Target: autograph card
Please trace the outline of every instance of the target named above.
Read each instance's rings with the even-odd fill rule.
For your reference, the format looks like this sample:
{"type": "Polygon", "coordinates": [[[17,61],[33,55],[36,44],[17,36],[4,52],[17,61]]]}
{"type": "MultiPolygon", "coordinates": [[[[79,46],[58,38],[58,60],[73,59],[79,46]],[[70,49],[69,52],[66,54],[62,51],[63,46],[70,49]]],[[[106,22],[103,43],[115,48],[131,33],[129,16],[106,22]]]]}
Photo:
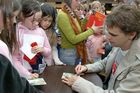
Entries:
{"type": "Polygon", "coordinates": [[[61,78],[62,78],[62,79],[66,77],[70,77],[76,74],[73,73],[63,72],[63,74],[61,78]]]}
{"type": "Polygon", "coordinates": [[[32,85],[46,85],[47,84],[43,78],[36,78],[34,79],[28,80],[28,82],[32,85]]]}

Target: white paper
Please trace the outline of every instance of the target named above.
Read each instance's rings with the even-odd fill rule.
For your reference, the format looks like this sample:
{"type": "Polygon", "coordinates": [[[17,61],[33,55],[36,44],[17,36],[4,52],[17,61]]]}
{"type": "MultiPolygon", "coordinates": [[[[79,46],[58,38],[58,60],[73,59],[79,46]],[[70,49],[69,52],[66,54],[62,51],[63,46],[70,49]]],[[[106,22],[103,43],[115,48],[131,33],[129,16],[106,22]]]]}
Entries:
{"type": "Polygon", "coordinates": [[[62,78],[62,79],[66,77],[70,77],[76,74],[73,73],[63,72],[63,74],[61,78],[62,78]]]}
{"type": "Polygon", "coordinates": [[[28,80],[28,82],[32,85],[46,85],[47,84],[43,78],[36,78],[34,79],[28,80]]]}
{"type": "Polygon", "coordinates": [[[23,38],[23,44],[21,48],[20,49],[28,58],[32,59],[36,54],[31,52],[31,47],[32,49],[31,45],[34,41],[35,42],[39,45],[37,46],[43,47],[44,41],[44,37],[36,35],[25,34],[23,38]]]}

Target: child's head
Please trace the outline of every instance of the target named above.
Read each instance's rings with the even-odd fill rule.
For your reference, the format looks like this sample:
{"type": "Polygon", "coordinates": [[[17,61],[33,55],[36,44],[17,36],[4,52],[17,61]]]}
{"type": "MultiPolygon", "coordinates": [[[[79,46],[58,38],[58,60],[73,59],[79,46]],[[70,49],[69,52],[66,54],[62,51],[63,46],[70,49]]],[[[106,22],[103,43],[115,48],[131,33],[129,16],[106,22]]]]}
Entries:
{"type": "Polygon", "coordinates": [[[39,2],[38,2],[34,0],[25,0],[27,1],[23,1],[22,8],[22,12],[21,10],[22,16],[23,25],[27,27],[27,28],[32,30],[36,28],[38,25],[41,19],[42,13],[41,8],[39,2]]]}
{"type": "Polygon", "coordinates": [[[57,10],[52,6],[46,3],[44,3],[41,5],[42,15],[42,19],[40,23],[40,25],[43,29],[47,30],[45,29],[53,28],[55,26],[56,22],[57,10]]]}
{"type": "Polygon", "coordinates": [[[91,4],[91,9],[94,11],[100,11],[98,12],[102,11],[102,7],[100,2],[98,1],[93,1],[91,4]]]}
{"type": "Polygon", "coordinates": [[[10,52],[12,52],[14,47],[16,46],[16,37],[14,25],[14,20],[18,14],[18,13],[20,10],[20,2],[17,0],[1,0],[0,3],[0,39],[7,44],[8,48],[9,48],[10,52]]]}

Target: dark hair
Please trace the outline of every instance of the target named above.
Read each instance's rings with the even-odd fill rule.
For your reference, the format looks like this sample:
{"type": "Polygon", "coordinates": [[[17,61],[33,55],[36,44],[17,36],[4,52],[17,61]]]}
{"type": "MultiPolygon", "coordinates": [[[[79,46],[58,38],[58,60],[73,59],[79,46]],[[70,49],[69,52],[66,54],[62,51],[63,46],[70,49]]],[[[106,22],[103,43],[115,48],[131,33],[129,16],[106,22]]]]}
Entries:
{"type": "Polygon", "coordinates": [[[50,27],[54,27],[56,25],[56,21],[57,11],[54,7],[47,3],[45,3],[41,5],[42,15],[42,17],[49,16],[51,16],[53,19],[53,21],[50,27]]]}
{"type": "Polygon", "coordinates": [[[27,18],[25,17],[29,17],[33,15],[37,12],[41,11],[40,3],[38,1],[34,0],[26,0],[21,3],[23,3],[22,6],[22,12],[21,10],[23,17],[27,18]]]}
{"type": "Polygon", "coordinates": [[[21,1],[22,0],[13,0],[13,5],[14,3],[13,7],[13,11],[21,10],[21,3],[20,5],[21,1]]]}
{"type": "Polygon", "coordinates": [[[132,4],[136,5],[137,8],[140,8],[140,0],[134,0],[134,3],[132,4]]]}
{"type": "Polygon", "coordinates": [[[135,32],[137,33],[135,38],[139,38],[140,36],[140,10],[138,9],[133,5],[118,5],[117,7],[113,8],[111,15],[110,13],[106,18],[106,22],[104,23],[108,26],[107,27],[111,28],[116,27],[120,28],[122,32],[126,34],[131,32],[135,32]]]}
{"type": "Polygon", "coordinates": [[[64,4],[65,2],[71,9],[71,6],[72,0],[64,0],[64,4]]]}
{"type": "Polygon", "coordinates": [[[14,23],[12,19],[13,18],[13,14],[15,5],[17,5],[17,3],[20,3],[16,0],[1,0],[0,3],[0,9],[2,13],[1,13],[3,17],[3,21],[4,27],[0,35],[1,40],[6,43],[8,47],[10,52],[12,53],[13,49],[16,47],[17,43],[16,34],[15,35],[16,32],[14,27],[14,23]]]}

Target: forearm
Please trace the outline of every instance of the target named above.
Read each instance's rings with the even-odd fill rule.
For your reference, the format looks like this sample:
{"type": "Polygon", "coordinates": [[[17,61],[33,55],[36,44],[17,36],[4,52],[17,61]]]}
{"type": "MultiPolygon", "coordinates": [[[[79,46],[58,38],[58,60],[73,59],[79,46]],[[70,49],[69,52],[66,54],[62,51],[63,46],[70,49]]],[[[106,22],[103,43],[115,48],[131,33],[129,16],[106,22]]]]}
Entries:
{"type": "Polygon", "coordinates": [[[105,60],[101,60],[95,63],[85,65],[87,68],[87,72],[100,72],[105,70],[105,67],[107,58],[103,59],[105,60]]]}
{"type": "Polygon", "coordinates": [[[62,62],[61,62],[58,56],[58,52],[56,46],[53,46],[52,52],[53,54],[53,58],[56,65],[59,65],[60,63],[60,65],[64,63],[62,62]]]}
{"type": "Polygon", "coordinates": [[[52,50],[47,37],[45,39],[45,43],[43,47],[44,51],[43,49],[43,53],[44,57],[46,57],[52,54],[51,53],[52,50]]]}
{"type": "Polygon", "coordinates": [[[21,77],[30,78],[31,74],[28,70],[29,69],[27,69],[22,65],[20,55],[19,54],[17,55],[13,55],[13,60],[12,60],[14,64],[15,69],[17,70],[21,77]]]}
{"type": "Polygon", "coordinates": [[[80,77],[79,76],[77,80],[76,80],[72,86],[72,89],[78,92],[79,93],[105,93],[105,89],[104,91],[101,87],[97,86],[90,82],[80,77]]]}

